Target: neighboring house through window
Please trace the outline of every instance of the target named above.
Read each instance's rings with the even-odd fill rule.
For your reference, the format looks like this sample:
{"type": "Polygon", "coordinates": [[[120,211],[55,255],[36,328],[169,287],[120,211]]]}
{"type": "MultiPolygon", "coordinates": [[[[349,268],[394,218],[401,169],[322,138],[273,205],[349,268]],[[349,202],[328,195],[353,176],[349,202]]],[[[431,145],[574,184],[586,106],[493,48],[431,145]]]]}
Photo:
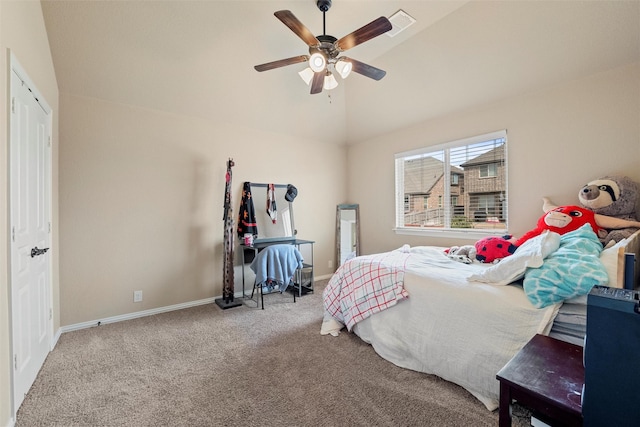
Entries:
{"type": "Polygon", "coordinates": [[[506,153],[507,137],[505,130],[420,149],[396,154],[395,166],[396,170],[396,231],[401,233],[421,234],[446,231],[458,233],[498,234],[507,230],[507,158],[506,153]]]}

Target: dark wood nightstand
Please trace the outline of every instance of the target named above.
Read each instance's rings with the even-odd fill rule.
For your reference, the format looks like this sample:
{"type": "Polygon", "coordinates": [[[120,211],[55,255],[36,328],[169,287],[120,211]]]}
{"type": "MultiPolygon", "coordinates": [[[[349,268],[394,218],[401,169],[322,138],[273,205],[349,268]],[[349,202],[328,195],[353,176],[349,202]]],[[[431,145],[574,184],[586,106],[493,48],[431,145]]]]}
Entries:
{"type": "Polygon", "coordinates": [[[499,427],[511,426],[511,404],[513,400],[552,421],[554,426],[582,426],[581,398],[584,381],[583,351],[582,347],[542,335],[536,335],[499,371],[496,377],[500,383],[499,427]]]}

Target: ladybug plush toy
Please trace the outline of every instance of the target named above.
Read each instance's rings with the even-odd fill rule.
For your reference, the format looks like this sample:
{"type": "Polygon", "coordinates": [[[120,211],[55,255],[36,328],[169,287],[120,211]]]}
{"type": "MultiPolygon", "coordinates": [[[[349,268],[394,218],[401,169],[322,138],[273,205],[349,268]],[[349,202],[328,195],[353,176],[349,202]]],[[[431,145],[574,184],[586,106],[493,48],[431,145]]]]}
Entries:
{"type": "Polygon", "coordinates": [[[512,238],[511,234],[500,237],[494,236],[483,238],[475,243],[476,253],[476,259],[481,262],[486,263],[493,263],[514,253],[517,248],[518,247],[508,240],[512,238]]]}

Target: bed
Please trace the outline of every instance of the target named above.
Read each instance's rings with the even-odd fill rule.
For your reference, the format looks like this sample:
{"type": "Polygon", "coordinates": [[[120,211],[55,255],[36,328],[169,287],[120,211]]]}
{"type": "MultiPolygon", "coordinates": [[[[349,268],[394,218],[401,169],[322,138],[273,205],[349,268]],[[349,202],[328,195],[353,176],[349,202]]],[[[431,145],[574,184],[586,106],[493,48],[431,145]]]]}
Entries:
{"type": "Polygon", "coordinates": [[[537,333],[582,345],[586,327],[586,296],[593,285],[631,287],[639,282],[637,269],[624,269],[639,256],[640,232],[603,251],[594,232],[587,226],[562,236],[546,232],[522,245],[514,254],[493,265],[478,263],[464,264],[449,258],[441,247],[410,247],[406,245],[391,252],[357,257],[340,266],[323,291],[324,316],[321,328],[322,335],[337,335],[344,327],[371,345],[380,356],[401,367],[435,375],[464,387],[490,410],[498,408],[499,384],[494,375],[537,333]]]}

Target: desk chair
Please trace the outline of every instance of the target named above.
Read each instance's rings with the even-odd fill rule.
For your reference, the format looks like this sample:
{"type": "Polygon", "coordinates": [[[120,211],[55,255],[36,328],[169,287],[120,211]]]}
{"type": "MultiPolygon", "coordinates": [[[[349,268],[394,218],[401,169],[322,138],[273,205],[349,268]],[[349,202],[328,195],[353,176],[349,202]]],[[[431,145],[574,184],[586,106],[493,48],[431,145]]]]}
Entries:
{"type": "MultiPolygon", "coordinates": [[[[277,290],[282,294],[290,285],[294,285],[294,276],[298,270],[303,268],[303,258],[300,252],[294,245],[288,244],[274,244],[266,247],[260,251],[254,259],[250,266],[251,270],[255,272],[256,276],[251,296],[251,298],[258,287],[259,289],[262,307],[264,310],[264,299],[263,299],[265,288],[271,287],[272,290],[277,290]]],[[[294,291],[294,303],[296,300],[296,296],[294,291]]]]}

